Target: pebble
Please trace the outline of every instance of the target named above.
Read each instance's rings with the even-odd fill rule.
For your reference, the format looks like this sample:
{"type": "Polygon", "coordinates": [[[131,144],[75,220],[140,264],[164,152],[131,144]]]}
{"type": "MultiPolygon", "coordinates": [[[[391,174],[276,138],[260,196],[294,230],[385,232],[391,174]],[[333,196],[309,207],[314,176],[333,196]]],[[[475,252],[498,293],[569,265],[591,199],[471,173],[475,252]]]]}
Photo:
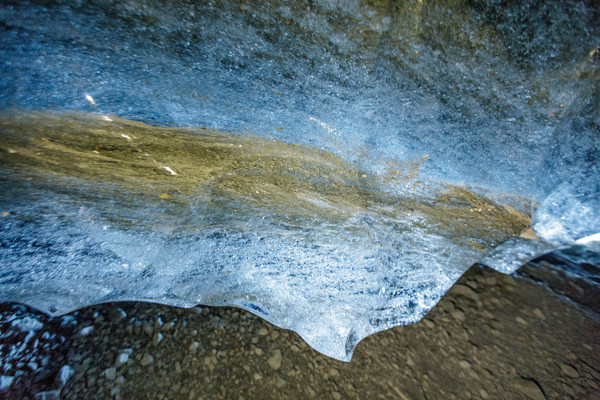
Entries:
{"type": "Polygon", "coordinates": [[[513,276],[505,274],[501,274],[500,277],[501,282],[506,285],[513,286],[515,286],[517,283],[516,279],[513,276]]]}
{"type": "Polygon", "coordinates": [[[472,280],[468,280],[466,283],[466,285],[475,290],[477,290],[478,286],[476,281],[472,280]]]}
{"type": "Polygon", "coordinates": [[[547,319],[546,318],[544,314],[539,308],[535,308],[533,311],[533,314],[537,317],[543,320],[547,319]]]}
{"type": "Polygon", "coordinates": [[[522,378],[516,382],[515,387],[518,390],[528,398],[534,400],[546,400],[546,398],[538,384],[534,381],[530,379],[522,378]]]}
{"type": "Polygon", "coordinates": [[[142,325],[142,329],[148,336],[152,335],[154,331],[153,326],[148,322],[144,322],[142,325]]]}
{"type": "Polygon", "coordinates": [[[279,377],[278,376],[276,384],[279,389],[283,388],[287,383],[283,378],[279,377]]]}
{"type": "Polygon", "coordinates": [[[153,336],[153,345],[157,345],[162,341],[163,337],[162,333],[158,332],[156,332],[153,336]]]}
{"type": "Polygon", "coordinates": [[[423,319],[423,324],[429,329],[433,329],[435,327],[435,323],[432,320],[428,319],[423,319]]]}
{"type": "Polygon", "coordinates": [[[175,324],[175,321],[171,321],[167,323],[166,323],[162,326],[162,330],[163,332],[167,332],[172,329],[175,324]]]}
{"type": "Polygon", "coordinates": [[[122,351],[118,356],[116,363],[117,366],[120,366],[128,362],[129,360],[130,352],[126,351],[122,351]]]}
{"type": "Polygon", "coordinates": [[[82,336],[86,336],[92,332],[94,328],[94,326],[88,326],[86,327],[81,329],[80,331],[80,335],[82,336]]]}
{"type": "Polygon", "coordinates": [[[121,308],[119,307],[115,307],[110,310],[109,314],[109,318],[113,323],[118,322],[127,317],[127,313],[121,308]]]}
{"type": "Polygon", "coordinates": [[[565,383],[564,382],[561,386],[562,391],[570,396],[574,398],[576,395],[576,394],[570,386],[565,383]]]}
{"type": "Polygon", "coordinates": [[[74,369],[69,365],[64,365],[61,369],[57,377],[59,381],[59,384],[62,388],[74,374],[74,369]]]}
{"type": "Polygon", "coordinates": [[[464,322],[466,319],[464,312],[458,309],[454,309],[456,310],[452,311],[451,316],[455,319],[461,322],[464,322]]]}
{"type": "Polygon", "coordinates": [[[148,353],[145,353],[142,357],[140,361],[140,365],[143,366],[147,366],[151,364],[154,360],[153,356],[148,353]]]}
{"type": "Polygon", "coordinates": [[[469,361],[465,360],[462,360],[458,362],[459,366],[464,369],[468,369],[471,368],[471,363],[469,361]]]}
{"type": "Polygon", "coordinates": [[[103,374],[106,378],[107,379],[111,381],[115,379],[116,377],[116,368],[112,367],[110,368],[108,368],[103,371],[103,374]]]}
{"type": "Polygon", "coordinates": [[[277,370],[281,367],[282,359],[282,354],[280,350],[275,350],[275,352],[273,356],[269,358],[267,362],[273,369],[277,370]]]}
{"type": "Polygon", "coordinates": [[[262,329],[261,327],[258,333],[261,336],[266,336],[268,334],[268,330],[267,329],[263,327],[262,329]]]}
{"type": "Polygon", "coordinates": [[[53,391],[48,391],[40,392],[35,395],[35,400],[59,400],[60,398],[60,390],[51,390],[53,391]]]}
{"type": "Polygon", "coordinates": [[[563,373],[571,378],[575,378],[579,377],[579,374],[576,369],[572,366],[568,364],[562,363],[560,363],[560,367],[563,373]]]}
{"type": "Polygon", "coordinates": [[[474,290],[469,287],[465,285],[459,284],[455,284],[453,288],[451,290],[452,294],[456,296],[463,296],[468,298],[474,301],[476,301],[480,300],[478,294],[474,290]]]}

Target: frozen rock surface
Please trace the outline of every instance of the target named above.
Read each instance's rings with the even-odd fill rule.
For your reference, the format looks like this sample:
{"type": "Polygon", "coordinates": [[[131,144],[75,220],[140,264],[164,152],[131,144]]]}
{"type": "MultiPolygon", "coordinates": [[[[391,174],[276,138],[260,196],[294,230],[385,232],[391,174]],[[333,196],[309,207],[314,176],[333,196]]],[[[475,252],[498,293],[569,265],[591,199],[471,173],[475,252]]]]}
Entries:
{"type": "Polygon", "coordinates": [[[509,273],[519,266],[509,258],[514,249],[519,260],[600,232],[600,148],[599,20],[597,11],[586,2],[514,3],[499,1],[392,2],[312,1],[307,3],[214,1],[210,2],[120,2],[6,1],[0,7],[0,130],[1,300],[23,302],[52,314],[62,314],[86,305],[117,300],[146,300],[181,306],[230,304],[245,308],[280,326],[298,331],[316,350],[348,361],[357,342],[371,333],[420,319],[470,265],[486,255],[495,268],[509,273]],[[531,215],[539,239],[515,239],[493,253],[489,252],[529,226],[531,215]],[[197,129],[177,129],[164,126],[191,126],[197,129]]]}

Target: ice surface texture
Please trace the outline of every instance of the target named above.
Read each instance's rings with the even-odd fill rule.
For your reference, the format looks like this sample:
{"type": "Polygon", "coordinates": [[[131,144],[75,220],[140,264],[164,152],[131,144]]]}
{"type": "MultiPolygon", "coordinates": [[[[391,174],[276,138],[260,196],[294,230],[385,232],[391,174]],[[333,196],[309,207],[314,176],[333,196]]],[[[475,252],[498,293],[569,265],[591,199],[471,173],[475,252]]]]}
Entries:
{"type": "Polygon", "coordinates": [[[301,334],[315,349],[347,361],[356,343],[370,333],[419,319],[436,302],[466,268],[529,224],[524,214],[534,215],[533,228],[546,243],[515,238],[489,255],[505,273],[515,269],[511,253],[525,257],[600,232],[599,188],[600,106],[598,13],[583,2],[548,1],[507,4],[503,1],[375,2],[344,1],[282,2],[149,2],[4,1],[0,7],[1,192],[1,300],[21,301],[56,315],[95,302],[129,299],[157,301],[176,305],[235,304],[301,334]],[[207,131],[168,129],[136,123],[133,119],[154,125],[208,127],[207,131]]]}
{"type": "Polygon", "coordinates": [[[110,122],[99,116],[33,114],[5,116],[0,122],[2,161],[0,204],[7,214],[2,219],[1,248],[3,273],[0,281],[3,299],[23,302],[53,314],[62,314],[89,304],[121,300],[146,300],[182,306],[227,304],[243,307],[283,327],[297,330],[314,348],[339,359],[349,359],[356,342],[373,332],[420,319],[439,299],[466,268],[486,252],[529,226],[529,218],[509,207],[501,207],[457,186],[427,183],[396,170],[381,177],[359,169],[335,155],[315,148],[210,131],[154,127],[113,117],[110,122]]]}

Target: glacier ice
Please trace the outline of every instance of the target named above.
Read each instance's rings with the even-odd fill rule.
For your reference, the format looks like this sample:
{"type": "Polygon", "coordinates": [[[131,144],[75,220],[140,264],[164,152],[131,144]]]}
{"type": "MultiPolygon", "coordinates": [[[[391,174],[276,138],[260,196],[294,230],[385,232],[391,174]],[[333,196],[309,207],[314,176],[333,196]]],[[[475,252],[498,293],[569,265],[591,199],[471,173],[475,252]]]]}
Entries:
{"type": "Polygon", "coordinates": [[[0,7],[0,213],[0,300],[23,302],[57,316],[90,304],[121,300],[153,301],[180,306],[229,304],[245,308],[282,327],[295,330],[318,351],[348,361],[357,342],[376,331],[419,320],[471,264],[481,261],[507,274],[531,257],[600,232],[600,108],[598,12],[584,2],[545,1],[509,4],[503,1],[379,2],[319,0],[294,3],[278,1],[174,1],[167,8],[159,1],[4,1],[0,7]],[[536,234],[518,236],[531,225],[536,234]]]}

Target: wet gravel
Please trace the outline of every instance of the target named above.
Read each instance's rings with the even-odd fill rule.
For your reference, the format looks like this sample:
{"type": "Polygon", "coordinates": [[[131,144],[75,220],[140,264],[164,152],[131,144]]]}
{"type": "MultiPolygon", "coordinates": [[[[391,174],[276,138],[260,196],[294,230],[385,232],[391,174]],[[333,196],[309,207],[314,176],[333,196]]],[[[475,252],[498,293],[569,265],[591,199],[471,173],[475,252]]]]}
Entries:
{"type": "Polygon", "coordinates": [[[2,376],[15,378],[0,393],[0,399],[267,399],[274,398],[367,399],[595,399],[600,391],[600,323],[595,315],[555,295],[547,288],[529,281],[506,276],[486,268],[473,267],[457,283],[436,307],[420,323],[396,328],[371,336],[360,343],[350,363],[339,362],[315,352],[295,333],[280,329],[247,312],[233,308],[207,307],[188,309],[141,303],[116,303],[90,307],[63,317],[51,318],[20,305],[3,304],[0,312],[2,376]],[[37,320],[38,324],[13,323],[26,318],[37,320]],[[23,331],[23,326],[37,329],[23,331]]]}

